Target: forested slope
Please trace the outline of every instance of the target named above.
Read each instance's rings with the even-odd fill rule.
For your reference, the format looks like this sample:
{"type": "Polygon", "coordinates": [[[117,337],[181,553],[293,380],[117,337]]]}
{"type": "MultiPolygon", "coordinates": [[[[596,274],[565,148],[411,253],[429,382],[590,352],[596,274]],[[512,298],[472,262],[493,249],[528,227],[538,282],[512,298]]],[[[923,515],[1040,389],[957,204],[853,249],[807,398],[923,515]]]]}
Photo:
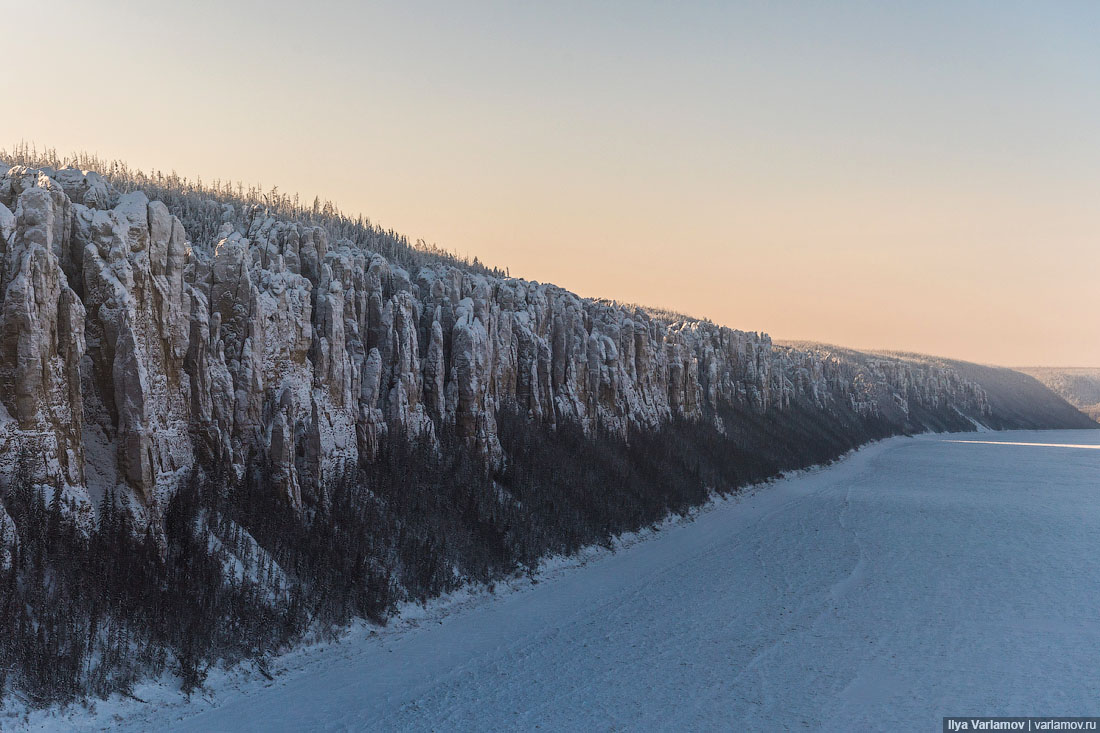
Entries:
{"type": "Polygon", "coordinates": [[[1021,368],[1020,371],[1030,375],[1041,382],[1094,420],[1100,422],[1100,368],[1079,368],[1035,367],[1033,368],[1021,368]]]}

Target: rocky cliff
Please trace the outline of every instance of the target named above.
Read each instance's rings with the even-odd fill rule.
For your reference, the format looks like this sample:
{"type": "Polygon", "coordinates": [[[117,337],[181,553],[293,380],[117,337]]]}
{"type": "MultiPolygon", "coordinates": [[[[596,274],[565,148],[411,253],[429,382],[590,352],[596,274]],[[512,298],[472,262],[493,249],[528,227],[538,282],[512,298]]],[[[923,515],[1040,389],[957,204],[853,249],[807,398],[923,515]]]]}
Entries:
{"type": "Polygon", "coordinates": [[[28,471],[36,482],[60,487],[73,510],[89,519],[105,492],[111,491],[140,518],[157,519],[188,468],[197,463],[229,466],[239,475],[252,460],[269,464],[277,490],[294,506],[324,495],[327,478],[349,465],[369,463],[383,435],[433,436],[446,425],[489,463],[503,461],[497,430],[497,410],[507,402],[550,425],[565,420],[627,436],[677,417],[725,428],[716,408],[731,404],[760,413],[785,410],[794,403],[826,410],[833,405],[889,420],[901,430],[971,426],[992,416],[983,387],[947,366],[883,356],[857,359],[829,349],[776,347],[767,336],[580,297],[553,285],[503,277],[439,257],[400,267],[360,241],[337,237],[323,219],[295,220],[256,203],[205,202],[201,220],[193,207],[153,200],[137,185],[123,191],[91,170],[0,166],[0,462],[0,472],[28,471]]]}

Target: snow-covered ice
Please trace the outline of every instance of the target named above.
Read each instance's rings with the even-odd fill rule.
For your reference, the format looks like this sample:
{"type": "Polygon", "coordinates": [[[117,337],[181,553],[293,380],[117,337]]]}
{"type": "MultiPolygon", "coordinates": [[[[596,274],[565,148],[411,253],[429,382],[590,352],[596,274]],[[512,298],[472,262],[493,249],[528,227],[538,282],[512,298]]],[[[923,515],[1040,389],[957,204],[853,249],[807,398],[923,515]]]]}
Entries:
{"type": "Polygon", "coordinates": [[[549,569],[534,583],[515,583],[510,591],[474,596],[444,612],[425,612],[371,636],[364,627],[341,643],[303,650],[284,659],[274,681],[217,676],[211,693],[187,704],[161,696],[159,704],[100,703],[96,716],[34,717],[41,726],[192,731],[277,730],[717,730],[938,730],[943,715],[1100,715],[1096,654],[1100,647],[1100,450],[1100,431],[1061,432],[985,434],[981,443],[958,435],[892,439],[866,448],[833,467],[773,483],[739,498],[717,502],[696,517],[573,567],[549,569]]]}

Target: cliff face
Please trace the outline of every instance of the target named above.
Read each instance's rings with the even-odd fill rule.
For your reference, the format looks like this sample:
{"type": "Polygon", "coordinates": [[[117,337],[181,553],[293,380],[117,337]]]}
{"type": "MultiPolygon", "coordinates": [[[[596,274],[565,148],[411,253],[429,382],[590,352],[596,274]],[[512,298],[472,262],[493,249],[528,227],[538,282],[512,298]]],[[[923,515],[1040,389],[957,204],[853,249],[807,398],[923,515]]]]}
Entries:
{"type": "Polygon", "coordinates": [[[854,358],[825,349],[777,347],[765,336],[583,298],[551,285],[489,275],[439,260],[409,271],[348,240],[333,240],[322,226],[226,207],[225,223],[211,241],[195,241],[166,205],[138,191],[120,193],[93,171],[14,168],[0,176],[0,472],[29,471],[39,483],[60,486],[75,510],[87,516],[108,489],[124,498],[138,518],[158,519],[186,470],[196,462],[220,462],[240,474],[251,460],[269,463],[277,490],[294,506],[323,495],[327,479],[348,465],[370,462],[384,433],[433,436],[446,424],[489,462],[502,460],[496,417],[499,406],[511,402],[544,423],[575,420],[590,431],[599,427],[627,436],[678,416],[723,429],[718,408],[726,403],[764,413],[797,404],[825,410],[839,406],[890,421],[900,430],[970,426],[992,414],[984,389],[946,366],[885,357],[854,358]]]}

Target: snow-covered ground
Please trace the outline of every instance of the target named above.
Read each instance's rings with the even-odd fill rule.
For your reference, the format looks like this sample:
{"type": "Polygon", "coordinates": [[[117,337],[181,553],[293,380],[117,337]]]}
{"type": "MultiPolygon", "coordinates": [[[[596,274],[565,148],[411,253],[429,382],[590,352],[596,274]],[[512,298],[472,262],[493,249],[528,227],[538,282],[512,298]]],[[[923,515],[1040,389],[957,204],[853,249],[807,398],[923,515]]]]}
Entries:
{"type": "Polygon", "coordinates": [[[545,570],[536,584],[518,580],[494,593],[452,598],[373,634],[364,626],[339,643],[305,648],[280,660],[274,681],[257,674],[212,675],[210,693],[187,702],[153,684],[135,691],[150,703],[116,700],[60,718],[38,713],[34,726],[94,729],[216,731],[253,730],[715,730],[938,730],[942,715],[1094,715],[1100,713],[1100,679],[1095,672],[1100,631],[1100,431],[1069,431],[943,436],[896,438],[871,446],[831,468],[780,481],[733,500],[717,502],[690,522],[675,522],[657,534],[545,570]]]}

